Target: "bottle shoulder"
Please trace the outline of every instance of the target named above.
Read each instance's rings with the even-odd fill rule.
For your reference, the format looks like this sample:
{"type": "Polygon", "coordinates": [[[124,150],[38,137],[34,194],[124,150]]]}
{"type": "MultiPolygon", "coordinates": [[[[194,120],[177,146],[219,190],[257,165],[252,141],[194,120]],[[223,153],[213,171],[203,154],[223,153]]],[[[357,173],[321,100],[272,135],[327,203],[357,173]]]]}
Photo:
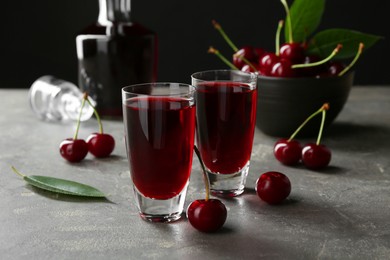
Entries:
{"type": "Polygon", "coordinates": [[[112,35],[117,33],[121,35],[137,35],[142,36],[155,35],[156,33],[155,32],[136,22],[133,22],[129,23],[114,23],[110,25],[102,25],[98,23],[94,23],[87,26],[76,34],[79,35],[87,35],[85,34],[92,35],[108,35],[108,34],[112,35]]]}

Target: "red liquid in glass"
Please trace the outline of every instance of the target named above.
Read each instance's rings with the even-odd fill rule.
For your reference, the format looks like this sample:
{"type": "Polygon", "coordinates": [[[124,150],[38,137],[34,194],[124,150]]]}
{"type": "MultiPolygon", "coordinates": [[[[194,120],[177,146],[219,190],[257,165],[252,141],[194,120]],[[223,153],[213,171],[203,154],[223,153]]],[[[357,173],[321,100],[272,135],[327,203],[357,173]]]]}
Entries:
{"type": "Polygon", "coordinates": [[[191,170],[195,130],[195,105],[189,105],[188,100],[177,98],[168,98],[153,97],[149,98],[132,98],[128,99],[124,108],[124,117],[127,134],[127,148],[130,164],[131,174],[133,182],[138,191],[146,197],[157,199],[168,199],[177,195],[183,190],[189,179],[191,170]]]}
{"type": "Polygon", "coordinates": [[[256,117],[257,89],[252,89],[246,84],[231,82],[208,82],[197,86],[196,96],[197,108],[197,141],[202,158],[206,167],[214,173],[229,174],[237,172],[243,168],[250,159],[254,135],[256,117]]]}

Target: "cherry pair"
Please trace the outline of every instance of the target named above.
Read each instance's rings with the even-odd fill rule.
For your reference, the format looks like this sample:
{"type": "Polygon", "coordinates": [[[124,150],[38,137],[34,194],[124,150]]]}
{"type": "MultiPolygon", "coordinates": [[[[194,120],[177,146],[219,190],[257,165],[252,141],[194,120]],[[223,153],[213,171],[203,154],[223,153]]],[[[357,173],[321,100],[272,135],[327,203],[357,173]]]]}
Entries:
{"type": "Polygon", "coordinates": [[[99,115],[92,103],[90,102],[86,93],[84,94],[80,110],[80,115],[78,119],[75,134],[73,138],[68,138],[62,141],[59,148],[61,156],[68,161],[73,163],[82,161],[86,156],[89,152],[98,158],[108,157],[114,149],[115,145],[115,141],[113,137],[109,134],[104,133],[102,123],[100,119],[99,115]],[[80,126],[80,118],[82,110],[85,104],[86,101],[93,109],[99,125],[99,133],[93,133],[89,135],[86,141],[78,138],[78,133],[80,126]]]}
{"type": "Polygon", "coordinates": [[[329,108],[329,103],[324,103],[321,108],[309,116],[298,128],[291,136],[289,139],[282,139],[278,140],[274,146],[274,155],[277,160],[286,165],[294,165],[302,161],[305,166],[310,169],[320,169],[326,167],[329,163],[331,159],[331,151],[324,145],[320,143],[321,138],[325,121],[326,112],[329,108]],[[306,124],[308,122],[319,113],[323,114],[322,115],[322,119],[317,141],[316,143],[310,143],[303,146],[297,140],[293,140],[298,133],[306,124]]]}

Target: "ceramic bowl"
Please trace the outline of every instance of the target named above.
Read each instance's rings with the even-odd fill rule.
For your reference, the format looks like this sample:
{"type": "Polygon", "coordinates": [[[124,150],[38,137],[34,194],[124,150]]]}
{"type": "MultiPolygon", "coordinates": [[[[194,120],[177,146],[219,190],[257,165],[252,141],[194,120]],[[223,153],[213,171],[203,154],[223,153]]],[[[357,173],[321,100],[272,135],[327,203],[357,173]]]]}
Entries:
{"type": "MultiPolygon", "coordinates": [[[[284,137],[289,137],[306,119],[310,115],[321,107],[325,102],[329,103],[330,107],[326,114],[325,128],[332,123],[343,108],[348,98],[355,74],[351,72],[340,77],[314,78],[281,78],[258,76],[258,90],[257,119],[256,126],[264,133],[271,136],[284,137]]],[[[319,114],[310,121],[300,132],[298,136],[302,137],[317,136],[320,127],[321,115],[319,114]]]]}

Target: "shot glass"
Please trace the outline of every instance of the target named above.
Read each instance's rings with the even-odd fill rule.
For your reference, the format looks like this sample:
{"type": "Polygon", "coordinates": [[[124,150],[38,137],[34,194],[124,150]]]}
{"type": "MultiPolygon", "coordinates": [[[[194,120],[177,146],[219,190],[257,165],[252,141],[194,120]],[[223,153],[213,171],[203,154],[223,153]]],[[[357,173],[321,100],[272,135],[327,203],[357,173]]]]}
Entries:
{"type": "Polygon", "coordinates": [[[144,220],[155,222],[171,222],[179,219],[182,213],[192,166],[193,150],[195,135],[195,112],[194,86],[178,83],[166,83],[158,82],[133,85],[122,88],[123,111],[126,141],[127,154],[130,166],[130,170],[136,202],[140,215],[144,220]]]}
{"type": "MultiPolygon", "coordinates": [[[[77,86],[72,83],[55,77],[50,75],[45,75],[34,81],[29,90],[29,100],[31,109],[36,115],[36,116],[42,120],[52,122],[60,122],[75,121],[79,119],[81,105],[83,97],[83,94],[77,86]]],[[[85,105],[81,112],[80,120],[83,121],[90,119],[93,114],[93,108],[88,104],[85,105]]],[[[95,102],[91,99],[90,100],[95,106],[95,102]]]]}
{"type": "Polygon", "coordinates": [[[230,70],[211,70],[192,74],[192,84],[196,89],[195,97],[196,103],[196,134],[197,144],[210,181],[210,189],[212,194],[224,197],[232,197],[237,196],[243,193],[247,176],[248,175],[253,142],[256,119],[257,91],[256,85],[257,81],[257,75],[253,73],[245,73],[240,71],[230,70]]]}

